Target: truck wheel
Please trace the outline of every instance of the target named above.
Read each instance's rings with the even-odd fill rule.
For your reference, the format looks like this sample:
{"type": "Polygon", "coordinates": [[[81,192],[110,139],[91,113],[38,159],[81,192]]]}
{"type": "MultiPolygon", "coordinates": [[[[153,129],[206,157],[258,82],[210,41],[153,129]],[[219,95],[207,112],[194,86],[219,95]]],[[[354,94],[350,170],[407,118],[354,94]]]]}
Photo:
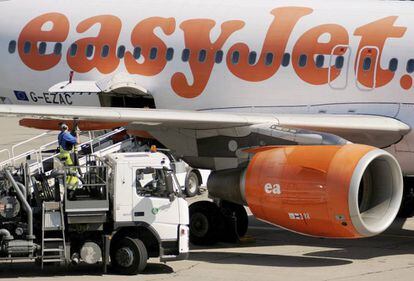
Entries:
{"type": "Polygon", "coordinates": [[[221,206],[221,211],[226,219],[227,219],[228,223],[226,223],[226,240],[230,240],[231,242],[236,241],[241,237],[245,236],[247,232],[248,228],[248,216],[244,206],[230,202],[226,201],[222,201],[221,206]]]}
{"type": "Polygon", "coordinates": [[[128,237],[125,237],[115,243],[114,247],[111,248],[111,262],[113,267],[115,271],[122,274],[133,275],[137,274],[143,271],[147,265],[148,255],[147,251],[145,246],[141,240],[128,237]]]}
{"type": "Polygon", "coordinates": [[[206,201],[200,201],[194,203],[190,205],[189,209],[190,219],[190,242],[195,245],[210,245],[214,244],[218,241],[220,230],[220,228],[223,224],[224,220],[222,215],[217,205],[212,202],[206,201]]]}
{"type": "Polygon", "coordinates": [[[193,171],[191,171],[187,177],[186,179],[185,186],[185,192],[188,198],[189,197],[193,197],[199,194],[200,186],[199,178],[198,178],[197,174],[193,171]]]}

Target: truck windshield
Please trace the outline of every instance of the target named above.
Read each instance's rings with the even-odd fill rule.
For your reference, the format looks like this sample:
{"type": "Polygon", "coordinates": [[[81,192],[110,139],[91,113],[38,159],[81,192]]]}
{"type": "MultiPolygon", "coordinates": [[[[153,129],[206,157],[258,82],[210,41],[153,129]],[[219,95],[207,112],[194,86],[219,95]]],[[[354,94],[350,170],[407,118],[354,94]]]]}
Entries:
{"type": "Polygon", "coordinates": [[[138,169],[136,172],[136,190],[138,195],[141,196],[167,197],[169,196],[169,192],[167,186],[168,182],[168,178],[171,172],[163,169],[146,168],[144,169],[138,169]]]}

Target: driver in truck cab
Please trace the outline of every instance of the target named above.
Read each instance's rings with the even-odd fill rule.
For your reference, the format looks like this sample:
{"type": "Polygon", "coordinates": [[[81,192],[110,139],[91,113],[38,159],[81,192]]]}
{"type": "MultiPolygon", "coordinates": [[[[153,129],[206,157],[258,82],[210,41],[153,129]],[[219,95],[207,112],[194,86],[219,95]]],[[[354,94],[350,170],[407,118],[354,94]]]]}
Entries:
{"type": "MultiPolygon", "coordinates": [[[[64,166],[68,167],[75,166],[75,152],[76,146],[79,142],[79,138],[72,135],[69,131],[69,126],[61,122],[59,125],[61,132],[58,136],[59,152],[59,159],[63,162],[64,166]]],[[[72,195],[79,185],[79,179],[77,176],[77,169],[75,168],[71,168],[67,171],[66,184],[68,191],[71,191],[72,195]]]]}

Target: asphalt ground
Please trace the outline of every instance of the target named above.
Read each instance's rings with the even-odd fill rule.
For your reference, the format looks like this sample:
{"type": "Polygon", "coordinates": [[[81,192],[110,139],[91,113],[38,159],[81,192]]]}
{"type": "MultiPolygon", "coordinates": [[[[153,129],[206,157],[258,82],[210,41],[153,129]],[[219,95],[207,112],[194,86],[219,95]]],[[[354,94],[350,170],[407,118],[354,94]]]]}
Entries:
{"type": "MultiPolygon", "coordinates": [[[[192,247],[189,260],[173,262],[162,264],[156,259],[151,259],[148,266],[143,274],[136,276],[123,276],[110,273],[104,275],[100,266],[92,266],[46,267],[43,271],[34,264],[23,262],[6,262],[0,263],[0,279],[7,280],[108,280],[187,280],[191,281],[214,280],[246,280],[250,281],[257,280],[376,280],[414,280],[414,219],[402,220],[397,220],[388,231],[376,237],[358,240],[338,240],[322,239],[303,236],[260,222],[251,216],[248,234],[248,239],[238,244],[226,244],[222,243],[208,248],[192,247]]],[[[18,119],[0,118],[0,149],[9,148],[15,143],[29,138],[42,132],[18,127],[18,119]]],[[[33,143],[21,148],[37,147],[43,140],[33,143]]],[[[53,141],[54,135],[49,137],[53,141]]]]}

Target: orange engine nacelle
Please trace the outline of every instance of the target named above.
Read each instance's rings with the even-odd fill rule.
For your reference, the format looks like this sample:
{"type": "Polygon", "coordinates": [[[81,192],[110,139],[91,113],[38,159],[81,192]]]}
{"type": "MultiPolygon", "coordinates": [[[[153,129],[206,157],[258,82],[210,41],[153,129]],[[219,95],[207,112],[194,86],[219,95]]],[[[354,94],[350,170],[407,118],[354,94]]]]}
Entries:
{"type": "Polygon", "coordinates": [[[213,172],[208,183],[209,192],[211,196],[239,203],[246,203],[257,218],[296,232],[313,236],[337,238],[352,238],[367,237],[379,234],[390,226],[397,214],[402,200],[403,185],[401,169],[395,158],[386,151],[365,145],[348,144],[343,146],[296,146],[273,148],[258,150],[245,170],[213,172]]]}

